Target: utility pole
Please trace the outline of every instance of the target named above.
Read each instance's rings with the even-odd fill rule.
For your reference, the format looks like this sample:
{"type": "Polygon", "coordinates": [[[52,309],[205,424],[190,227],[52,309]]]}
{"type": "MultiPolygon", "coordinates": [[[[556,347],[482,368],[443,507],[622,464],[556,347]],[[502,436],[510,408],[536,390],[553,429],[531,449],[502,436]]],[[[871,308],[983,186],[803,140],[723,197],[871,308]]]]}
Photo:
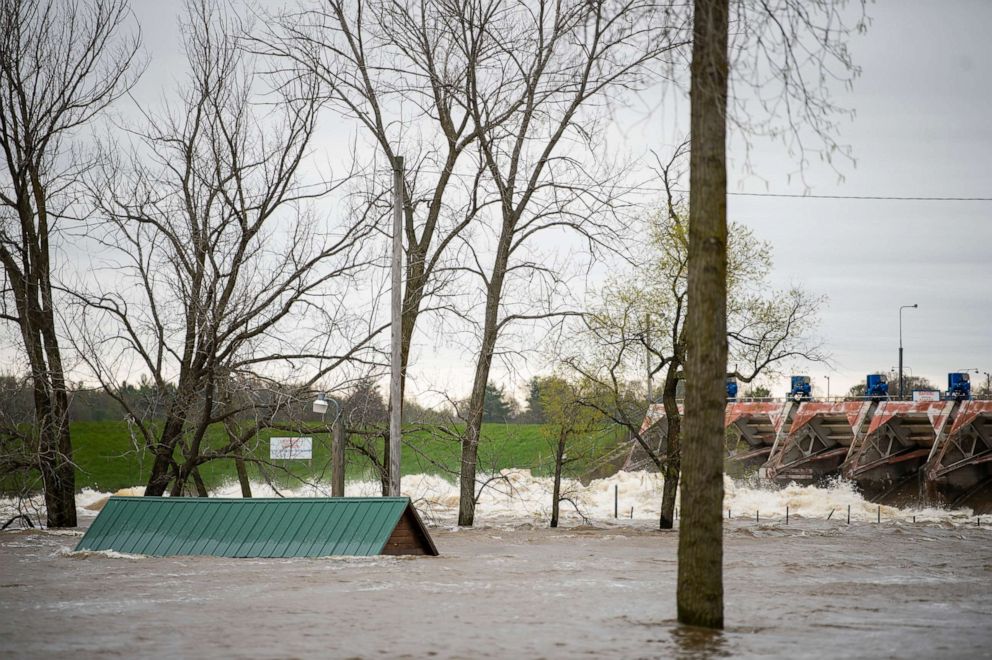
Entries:
{"type": "Polygon", "coordinates": [[[899,400],[902,400],[904,393],[903,366],[903,355],[902,332],[902,310],[911,308],[915,309],[919,308],[917,303],[912,305],[904,305],[899,308],[899,361],[898,365],[899,379],[899,400]]]}
{"type": "Polygon", "coordinates": [[[401,434],[402,404],[401,383],[401,319],[402,253],[402,235],[404,180],[404,161],[402,156],[395,156],[393,169],[394,203],[393,214],[391,308],[391,358],[389,452],[388,468],[389,472],[389,496],[400,497],[401,434]]]}
{"type": "Polygon", "coordinates": [[[827,382],[827,392],[826,394],[828,401],[830,397],[830,377],[828,374],[825,378],[827,382]]]}

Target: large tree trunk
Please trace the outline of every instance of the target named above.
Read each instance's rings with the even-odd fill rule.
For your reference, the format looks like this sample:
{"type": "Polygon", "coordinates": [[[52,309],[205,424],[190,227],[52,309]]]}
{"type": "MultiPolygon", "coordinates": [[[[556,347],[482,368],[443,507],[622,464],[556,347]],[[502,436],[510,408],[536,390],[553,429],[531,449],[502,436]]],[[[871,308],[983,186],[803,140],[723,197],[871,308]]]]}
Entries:
{"type": "Polygon", "coordinates": [[[669,366],[663,391],[663,403],[667,424],[666,459],[664,472],[663,493],[660,520],[660,529],[672,529],[674,525],[674,513],[681,469],[681,416],[679,412],[676,398],[678,379],[677,373],[681,370],[681,364],[673,361],[669,366]]]}
{"type": "Polygon", "coordinates": [[[728,0],[695,0],[690,94],[691,102],[690,209],[688,276],[686,438],[683,460],[682,517],[679,541],[677,602],[678,620],[684,624],[716,628],[723,628],[722,528],[724,415],[727,350],[726,321],[726,114],[728,71],[728,0]]]}
{"type": "MultiPolygon", "coordinates": [[[[173,456],[175,447],[181,437],[185,421],[181,414],[171,409],[168,415],[159,441],[155,448],[155,456],[145,492],[145,496],[162,496],[165,492],[174,475],[173,470],[175,463],[173,456]]],[[[176,407],[174,402],[172,409],[176,407]]]]}
{"type": "Polygon", "coordinates": [[[68,423],[68,400],[64,388],[61,392],[57,391],[39,408],[36,401],[36,418],[39,429],[39,460],[44,486],[47,526],[51,528],[64,527],[75,527],[77,523],[74,493],[75,489],[75,468],[72,461],[72,451],[68,423]]]}
{"type": "MultiPolygon", "coordinates": [[[[49,527],[75,527],[77,523],[74,494],[75,486],[68,412],[68,397],[56,333],[50,282],[46,216],[42,210],[39,214],[38,240],[25,246],[30,255],[23,274],[9,253],[3,252],[3,259],[18,314],[18,323],[31,369],[36,426],[38,434],[38,464],[42,475],[46,505],[46,520],[49,527]]],[[[28,226],[33,220],[26,206],[22,210],[22,226],[28,226]]]]}
{"type": "MultiPolygon", "coordinates": [[[[187,370],[193,368],[183,366],[181,371],[176,393],[169,405],[160,437],[154,448],[154,459],[145,492],[145,496],[162,496],[173,479],[182,477],[184,482],[187,475],[180,470],[175,457],[175,450],[181,439],[189,421],[190,410],[196,397],[195,388],[189,384],[200,380],[191,378],[187,370]]],[[[180,492],[183,484],[179,484],[180,492]]],[[[187,343],[192,343],[188,338],[187,343]]]]}

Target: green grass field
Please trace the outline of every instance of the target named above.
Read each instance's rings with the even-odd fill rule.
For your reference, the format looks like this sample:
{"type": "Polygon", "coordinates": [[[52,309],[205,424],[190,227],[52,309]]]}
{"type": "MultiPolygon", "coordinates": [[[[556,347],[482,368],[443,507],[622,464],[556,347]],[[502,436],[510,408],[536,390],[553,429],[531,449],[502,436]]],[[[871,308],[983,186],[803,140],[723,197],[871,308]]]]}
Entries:
{"type": "MultiPolygon", "coordinates": [[[[126,424],[122,422],[76,422],[71,427],[75,461],[78,465],[76,489],[89,488],[109,493],[127,487],[145,484],[152,461],[149,453],[132,441],[126,424]]],[[[480,448],[479,471],[485,473],[511,467],[532,469],[536,474],[550,474],[553,468],[553,448],[542,425],[508,424],[485,424],[480,448]]],[[[461,449],[456,439],[433,428],[411,428],[404,433],[402,468],[404,474],[428,473],[442,475],[454,480],[461,449]]],[[[248,471],[253,482],[263,481],[262,469],[275,484],[290,486],[301,478],[330,483],[330,439],[327,433],[306,433],[315,440],[313,461],[272,461],[269,467],[248,462],[248,471]]],[[[576,440],[569,451],[571,461],[566,472],[572,476],[588,476],[597,459],[615,449],[624,437],[618,429],[576,440]]],[[[200,466],[201,474],[209,489],[236,480],[234,461],[230,459],[217,459],[200,466]]],[[[368,459],[355,450],[348,450],[346,472],[348,480],[376,478],[368,459]]],[[[297,435],[283,431],[265,431],[259,435],[246,454],[268,462],[269,437],[297,435]]],[[[222,440],[223,429],[216,428],[208,433],[207,446],[217,446],[222,440]]]]}

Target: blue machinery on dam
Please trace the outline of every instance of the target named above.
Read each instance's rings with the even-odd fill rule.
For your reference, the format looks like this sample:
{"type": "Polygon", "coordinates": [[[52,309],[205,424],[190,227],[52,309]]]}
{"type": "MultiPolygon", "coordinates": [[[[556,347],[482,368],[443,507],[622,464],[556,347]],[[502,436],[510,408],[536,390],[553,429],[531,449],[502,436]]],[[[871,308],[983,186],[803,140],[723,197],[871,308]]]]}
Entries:
{"type": "MultiPolygon", "coordinates": [[[[812,483],[839,476],[856,482],[866,495],[875,499],[923,497],[928,500],[962,505],[975,498],[992,496],[992,400],[973,400],[968,373],[949,373],[947,391],[917,391],[912,401],[890,400],[885,375],[867,375],[865,397],[822,400],[813,399],[809,376],[793,376],[785,400],[738,400],[736,380],[728,379],[725,424],[728,431],[728,460],[756,470],[762,478],[782,483],[812,483]]],[[[662,455],[666,449],[663,405],[651,404],[641,430],[662,455]]],[[[635,469],[645,467],[644,455],[639,458],[636,442],[624,468],[635,469]]]]}

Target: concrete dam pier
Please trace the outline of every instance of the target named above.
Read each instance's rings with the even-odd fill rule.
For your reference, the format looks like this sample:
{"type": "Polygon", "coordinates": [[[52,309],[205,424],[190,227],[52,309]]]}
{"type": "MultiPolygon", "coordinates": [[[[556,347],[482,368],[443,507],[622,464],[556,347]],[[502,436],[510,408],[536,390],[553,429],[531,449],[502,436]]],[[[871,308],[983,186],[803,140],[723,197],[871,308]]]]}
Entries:
{"type": "MultiPolygon", "coordinates": [[[[841,476],[855,483],[871,501],[897,504],[916,502],[952,506],[970,506],[981,512],[992,510],[992,400],[972,400],[968,382],[950,373],[947,393],[927,392],[927,400],[901,401],[889,400],[885,383],[869,377],[869,396],[861,398],[839,398],[815,401],[809,394],[807,377],[793,377],[793,389],[785,399],[739,400],[729,396],[725,414],[728,462],[745,470],[756,470],[760,477],[774,483],[816,483],[841,476]]],[[[663,457],[667,444],[664,406],[652,403],[641,430],[649,445],[663,457]]],[[[624,469],[645,469],[651,463],[642,447],[635,441],[624,469]]]]}

